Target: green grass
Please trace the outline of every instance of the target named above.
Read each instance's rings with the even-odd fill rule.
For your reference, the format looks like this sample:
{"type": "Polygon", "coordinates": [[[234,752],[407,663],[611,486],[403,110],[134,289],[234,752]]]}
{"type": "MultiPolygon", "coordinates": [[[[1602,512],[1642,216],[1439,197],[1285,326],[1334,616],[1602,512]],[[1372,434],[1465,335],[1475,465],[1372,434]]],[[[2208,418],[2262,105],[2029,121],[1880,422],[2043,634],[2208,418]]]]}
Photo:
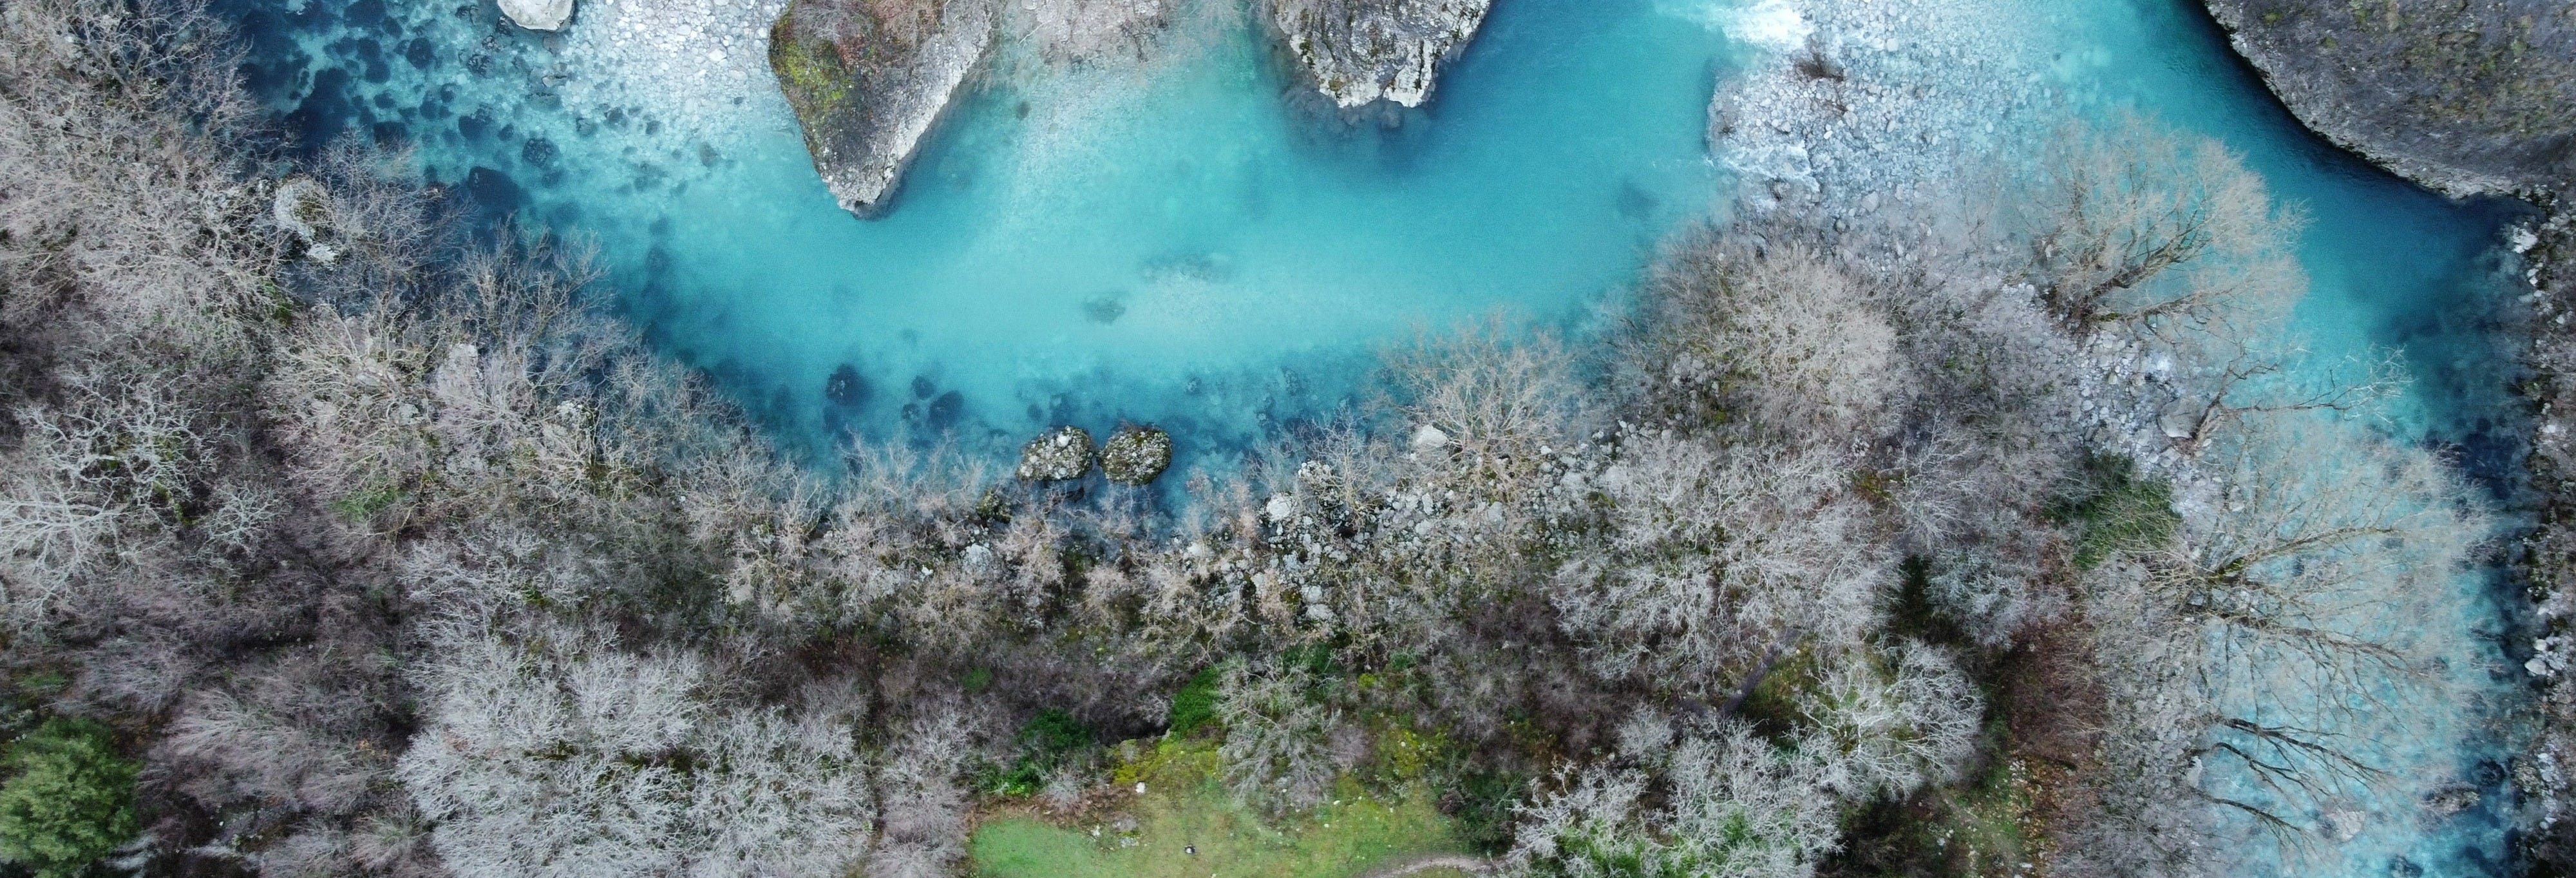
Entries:
{"type": "Polygon", "coordinates": [[[1168,713],[1168,734],[1175,738],[1187,738],[1212,721],[1215,715],[1216,694],[1222,675],[1222,667],[1212,666],[1202,670],[1172,697],[1168,713]]]}
{"type": "Polygon", "coordinates": [[[1421,795],[1391,798],[1369,796],[1355,783],[1344,783],[1331,800],[1313,812],[1272,821],[1235,802],[1215,778],[1216,756],[1212,745],[1167,741],[1151,754],[1116,771],[1120,797],[1132,800],[1119,814],[1092,814],[1061,824],[1024,816],[995,820],[979,828],[969,840],[975,875],[988,878],[1351,878],[1400,857],[1464,851],[1451,824],[1421,795]],[[1146,795],[1131,794],[1138,781],[1146,783],[1146,795]],[[1120,830],[1120,819],[1133,820],[1130,832],[1120,830]]]}
{"type": "Polygon", "coordinates": [[[2090,569],[2121,553],[2151,551],[2167,545],[2180,526],[2180,517],[2173,512],[2171,486],[2162,480],[2139,476],[2124,462],[2096,462],[2090,475],[2095,484],[2093,494],[2072,509],[2070,517],[2078,526],[2073,562],[2081,569],[2090,569]]]}

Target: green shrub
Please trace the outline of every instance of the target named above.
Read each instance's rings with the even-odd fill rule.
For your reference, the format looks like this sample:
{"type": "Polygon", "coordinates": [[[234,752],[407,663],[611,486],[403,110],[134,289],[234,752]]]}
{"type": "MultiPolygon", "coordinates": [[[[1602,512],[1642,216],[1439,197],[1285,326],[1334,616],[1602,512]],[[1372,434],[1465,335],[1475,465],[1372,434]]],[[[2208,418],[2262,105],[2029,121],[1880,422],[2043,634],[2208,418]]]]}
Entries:
{"type": "Polygon", "coordinates": [[[1044,788],[1049,776],[1095,744],[1095,733],[1065,710],[1051,708],[1041,712],[1020,730],[1016,740],[1019,755],[1016,762],[994,780],[990,789],[1000,794],[1014,796],[1032,795],[1044,788]]]}
{"type": "Polygon", "coordinates": [[[1217,698],[1217,691],[1222,675],[1220,667],[1211,666],[1198,673],[1172,697],[1168,713],[1168,735],[1174,738],[1186,738],[1205,726],[1214,718],[1217,698]]]}
{"type": "Polygon", "coordinates": [[[93,721],[55,718],[10,747],[0,764],[8,779],[0,783],[0,859],[30,868],[38,878],[70,878],[132,839],[139,832],[133,798],[138,766],[118,756],[109,730],[93,721]]]}

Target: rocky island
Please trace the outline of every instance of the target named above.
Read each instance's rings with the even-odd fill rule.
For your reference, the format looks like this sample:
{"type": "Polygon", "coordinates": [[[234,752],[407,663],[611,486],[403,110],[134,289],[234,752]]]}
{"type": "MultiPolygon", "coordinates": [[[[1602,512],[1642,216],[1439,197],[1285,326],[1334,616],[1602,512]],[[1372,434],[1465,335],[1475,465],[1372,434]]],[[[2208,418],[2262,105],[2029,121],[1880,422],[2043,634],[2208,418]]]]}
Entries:
{"type": "Polygon", "coordinates": [[[841,207],[863,218],[881,212],[915,149],[990,49],[995,34],[995,9],[987,0],[795,0],[773,26],[769,58],[781,88],[797,116],[819,173],[841,207]]]}
{"type": "Polygon", "coordinates": [[[1271,0],[1268,17],[1283,43],[1318,88],[1344,109],[1358,108],[1382,100],[1406,107],[1420,106],[1432,91],[1440,66],[1460,53],[1472,39],[1492,5],[1492,0],[1271,0]]]}

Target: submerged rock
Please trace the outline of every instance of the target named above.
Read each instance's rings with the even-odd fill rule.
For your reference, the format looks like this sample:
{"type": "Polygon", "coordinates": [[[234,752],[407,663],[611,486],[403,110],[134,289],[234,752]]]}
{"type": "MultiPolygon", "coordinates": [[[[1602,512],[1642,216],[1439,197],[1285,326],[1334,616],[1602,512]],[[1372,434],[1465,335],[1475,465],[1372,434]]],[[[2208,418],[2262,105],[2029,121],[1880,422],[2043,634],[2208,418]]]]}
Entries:
{"type": "Polygon", "coordinates": [[[856,407],[865,403],[869,394],[869,386],[853,365],[841,364],[827,377],[824,393],[827,400],[840,407],[856,407]]]}
{"type": "Polygon", "coordinates": [[[818,171],[841,207],[863,218],[880,214],[916,148],[989,50],[994,39],[995,15],[992,0],[794,0],[773,26],[768,60],[797,118],[818,171]]]}
{"type": "Polygon", "coordinates": [[[2261,71],[2272,90],[2308,128],[2386,168],[2454,196],[2488,193],[2530,194],[2563,190],[2576,176],[2576,18],[2564,0],[2463,0],[2453,3],[2351,3],[2323,0],[2204,0],[2239,52],[2261,71]]]}
{"type": "Polygon", "coordinates": [[[1269,19],[1286,46],[1323,93],[1347,110],[1383,100],[1407,107],[1420,106],[1431,93],[1440,66],[1460,53],[1473,38],[1490,8],[1492,0],[1269,0],[1269,19]]]}
{"type": "Polygon", "coordinates": [[[523,28],[542,31],[556,31],[563,27],[570,19],[574,11],[574,0],[498,0],[500,11],[510,20],[523,28]]]}
{"type": "Polygon", "coordinates": [[[1118,429],[1103,447],[1101,464],[1105,475],[1112,482],[1137,486],[1150,484],[1168,469],[1173,459],[1174,443],[1166,431],[1155,427],[1131,425],[1118,429]]]}
{"type": "Polygon", "coordinates": [[[1066,426],[1042,435],[1026,444],[1016,474],[1022,480],[1044,482],[1068,481],[1082,478],[1090,471],[1094,457],[1092,437],[1080,427],[1066,426]]]}

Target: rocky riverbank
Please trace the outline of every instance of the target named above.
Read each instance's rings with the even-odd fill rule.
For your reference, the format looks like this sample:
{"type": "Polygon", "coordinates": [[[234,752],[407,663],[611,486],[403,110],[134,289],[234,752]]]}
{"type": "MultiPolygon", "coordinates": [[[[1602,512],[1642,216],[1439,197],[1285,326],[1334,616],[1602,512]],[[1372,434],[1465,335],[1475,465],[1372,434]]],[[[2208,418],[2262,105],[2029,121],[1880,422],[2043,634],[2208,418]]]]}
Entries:
{"type": "Polygon", "coordinates": [[[2506,193],[2528,195],[2561,191],[2576,174],[2576,50],[2576,12],[2558,0],[2478,0],[2446,4],[2346,4],[2296,0],[2205,0],[2208,10],[2229,33],[2231,42],[2306,127],[2383,167],[2453,196],[2506,193]]]}
{"type": "Polygon", "coordinates": [[[1344,109],[1356,109],[1382,100],[1406,107],[1424,104],[1435,86],[1440,67],[1464,50],[1480,27],[1493,0],[1269,0],[1268,19],[1283,44],[1318,89],[1344,109]]]}

